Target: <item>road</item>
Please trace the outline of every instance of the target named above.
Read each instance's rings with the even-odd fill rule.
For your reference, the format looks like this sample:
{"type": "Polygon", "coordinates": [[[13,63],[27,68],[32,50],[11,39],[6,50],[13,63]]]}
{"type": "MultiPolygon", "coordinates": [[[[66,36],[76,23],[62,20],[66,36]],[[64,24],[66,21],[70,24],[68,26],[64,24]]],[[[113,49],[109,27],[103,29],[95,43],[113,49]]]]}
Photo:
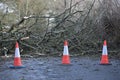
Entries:
{"type": "Polygon", "coordinates": [[[10,69],[9,66],[10,66],[14,63],[13,62],[12,60],[7,61],[3,64],[0,65],[0,80],[120,80],[120,60],[113,59],[109,59],[112,64],[113,65],[99,65],[100,61],[100,59],[99,58],[87,57],[71,57],[71,64],[69,65],[62,65],[61,62],[61,57],[42,57],[38,58],[32,58],[22,59],[22,62],[25,67],[26,68],[18,69],[10,69]]]}

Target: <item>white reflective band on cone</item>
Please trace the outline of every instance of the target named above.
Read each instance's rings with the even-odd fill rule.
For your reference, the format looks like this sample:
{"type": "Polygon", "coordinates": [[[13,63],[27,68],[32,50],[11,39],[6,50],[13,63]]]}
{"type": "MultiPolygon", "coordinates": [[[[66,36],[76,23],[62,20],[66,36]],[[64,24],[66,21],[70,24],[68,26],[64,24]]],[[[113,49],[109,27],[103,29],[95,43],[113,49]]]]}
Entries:
{"type": "Polygon", "coordinates": [[[16,48],[15,51],[15,57],[20,57],[20,55],[19,48],[16,48]]]}
{"type": "Polygon", "coordinates": [[[63,56],[64,55],[69,55],[68,48],[68,46],[64,46],[63,56]]]}
{"type": "Polygon", "coordinates": [[[107,55],[108,54],[107,47],[108,46],[103,46],[103,50],[102,53],[103,55],[107,55]]]}

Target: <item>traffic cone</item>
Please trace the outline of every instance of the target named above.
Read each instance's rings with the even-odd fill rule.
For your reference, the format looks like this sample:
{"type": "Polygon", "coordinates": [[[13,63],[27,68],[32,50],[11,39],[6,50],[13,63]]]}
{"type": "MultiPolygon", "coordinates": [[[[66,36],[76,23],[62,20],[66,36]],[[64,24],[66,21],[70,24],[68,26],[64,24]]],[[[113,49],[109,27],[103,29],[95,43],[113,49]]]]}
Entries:
{"type": "Polygon", "coordinates": [[[13,66],[12,66],[9,68],[16,69],[23,68],[25,66],[22,66],[21,57],[20,56],[19,45],[17,41],[16,43],[16,47],[15,51],[14,62],[13,66]]]}
{"type": "Polygon", "coordinates": [[[66,39],[64,42],[64,49],[62,59],[62,64],[70,64],[70,58],[68,48],[68,43],[66,39]]]}
{"type": "Polygon", "coordinates": [[[108,58],[108,56],[107,45],[107,41],[105,39],[104,41],[102,53],[102,55],[101,59],[100,64],[105,65],[106,65],[110,64],[108,58]]]}

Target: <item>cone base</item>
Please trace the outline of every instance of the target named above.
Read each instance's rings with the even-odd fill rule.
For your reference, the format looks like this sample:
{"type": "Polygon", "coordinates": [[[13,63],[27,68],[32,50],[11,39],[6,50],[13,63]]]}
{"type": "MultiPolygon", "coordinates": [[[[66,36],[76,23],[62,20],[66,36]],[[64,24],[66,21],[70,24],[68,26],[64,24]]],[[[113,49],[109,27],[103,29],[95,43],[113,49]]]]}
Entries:
{"type": "Polygon", "coordinates": [[[73,66],[73,64],[57,64],[60,66],[73,66]]]}
{"type": "Polygon", "coordinates": [[[110,63],[100,63],[100,65],[113,65],[110,63]]]}
{"type": "Polygon", "coordinates": [[[68,65],[69,63],[70,65],[70,59],[69,55],[63,55],[62,60],[62,64],[68,65]]]}
{"type": "Polygon", "coordinates": [[[11,66],[8,68],[14,69],[18,69],[25,68],[25,66],[11,66]]]}

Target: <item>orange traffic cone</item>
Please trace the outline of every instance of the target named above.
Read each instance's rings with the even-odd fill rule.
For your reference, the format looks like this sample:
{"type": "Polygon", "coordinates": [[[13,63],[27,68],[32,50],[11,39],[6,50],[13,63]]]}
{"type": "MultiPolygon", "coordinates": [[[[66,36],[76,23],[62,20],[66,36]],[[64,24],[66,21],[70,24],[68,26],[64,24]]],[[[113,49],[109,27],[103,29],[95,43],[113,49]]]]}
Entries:
{"type": "Polygon", "coordinates": [[[104,41],[102,53],[102,55],[101,59],[100,64],[106,65],[110,64],[108,58],[108,56],[107,45],[107,41],[105,39],[104,41]]]}
{"type": "Polygon", "coordinates": [[[16,69],[20,68],[23,68],[20,56],[19,47],[19,45],[17,41],[16,44],[15,54],[14,61],[14,66],[9,67],[14,69],[18,68],[16,69]]]}
{"type": "Polygon", "coordinates": [[[66,39],[64,42],[64,49],[62,59],[62,64],[70,64],[70,60],[68,48],[68,43],[66,39]]]}

